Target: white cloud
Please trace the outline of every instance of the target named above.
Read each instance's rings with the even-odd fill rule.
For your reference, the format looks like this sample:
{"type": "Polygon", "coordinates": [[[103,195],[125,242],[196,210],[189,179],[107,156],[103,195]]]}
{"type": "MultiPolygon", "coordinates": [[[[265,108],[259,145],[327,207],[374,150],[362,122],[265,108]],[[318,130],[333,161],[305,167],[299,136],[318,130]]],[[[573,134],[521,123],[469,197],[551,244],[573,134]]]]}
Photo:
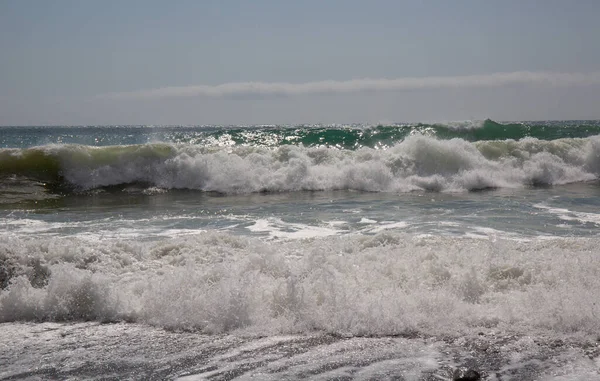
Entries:
{"type": "Polygon", "coordinates": [[[378,91],[395,91],[425,89],[497,87],[511,85],[575,86],[600,84],[600,72],[584,73],[532,72],[523,71],[517,72],[459,76],[411,77],[392,79],[356,79],[344,81],[328,80],[302,83],[264,82],[247,82],[227,83],[213,86],[207,85],[200,85],[160,88],[145,90],[104,94],[98,97],[106,99],[130,100],[168,98],[177,97],[200,97],[225,98],[255,96],[289,96],[313,94],[327,94],[378,91]]]}

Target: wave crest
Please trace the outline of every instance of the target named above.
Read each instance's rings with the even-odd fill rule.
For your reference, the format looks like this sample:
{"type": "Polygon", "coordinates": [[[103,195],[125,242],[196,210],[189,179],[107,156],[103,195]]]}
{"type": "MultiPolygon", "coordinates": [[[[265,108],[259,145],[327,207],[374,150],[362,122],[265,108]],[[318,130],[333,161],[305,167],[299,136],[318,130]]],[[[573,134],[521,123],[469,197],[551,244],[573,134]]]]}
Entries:
{"type": "Polygon", "coordinates": [[[492,188],[518,187],[561,184],[594,180],[600,172],[600,137],[580,139],[562,139],[547,141],[530,138],[520,140],[468,142],[462,139],[441,140],[421,135],[414,135],[386,150],[366,148],[348,150],[320,147],[284,146],[276,148],[242,146],[226,147],[210,147],[191,145],[152,144],[128,146],[95,147],[71,145],[55,145],[22,150],[5,150],[0,153],[4,175],[8,173],[53,179],[80,190],[134,183],[143,183],[166,189],[189,189],[230,194],[239,193],[345,189],[380,192],[403,192],[419,190],[456,192],[492,188]]]}

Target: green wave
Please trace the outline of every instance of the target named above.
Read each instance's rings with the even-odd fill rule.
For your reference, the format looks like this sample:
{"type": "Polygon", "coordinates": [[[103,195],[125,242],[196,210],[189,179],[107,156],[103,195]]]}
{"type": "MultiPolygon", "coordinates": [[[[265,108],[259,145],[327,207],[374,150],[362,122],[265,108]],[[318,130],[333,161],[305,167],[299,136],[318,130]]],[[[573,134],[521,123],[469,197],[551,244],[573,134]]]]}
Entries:
{"type": "Polygon", "coordinates": [[[484,121],[482,127],[468,130],[460,130],[456,131],[441,127],[436,130],[437,136],[441,138],[460,138],[471,141],[492,140],[519,140],[525,138],[536,138],[542,140],[551,140],[567,138],[583,138],[600,134],[600,123],[557,123],[547,122],[546,124],[534,123],[530,124],[526,123],[516,123],[502,124],[488,119],[484,121]]]}
{"type": "Polygon", "coordinates": [[[58,181],[60,177],[61,164],[58,157],[47,153],[43,148],[34,148],[25,150],[17,149],[8,149],[0,150],[0,176],[21,176],[29,178],[34,178],[43,181],[58,181]]]}
{"type": "Polygon", "coordinates": [[[321,125],[273,126],[188,126],[162,127],[136,126],[46,127],[0,127],[0,147],[11,148],[23,148],[45,146],[50,144],[92,146],[99,147],[118,146],[120,147],[162,143],[213,147],[234,146],[277,147],[284,145],[302,145],[306,147],[315,147],[322,146],[353,150],[361,147],[384,148],[396,145],[411,135],[418,134],[444,140],[457,138],[472,142],[504,140],[520,140],[526,138],[536,138],[540,140],[554,140],[564,138],[584,138],[600,134],[600,121],[561,121],[501,123],[489,119],[484,121],[435,124],[414,123],[368,126],[364,125],[326,126],[321,125]]]}
{"type": "Polygon", "coordinates": [[[249,145],[274,147],[291,144],[309,147],[322,146],[346,149],[356,149],[361,147],[384,148],[390,147],[404,140],[408,135],[419,134],[442,139],[450,139],[457,138],[473,142],[493,140],[518,140],[529,137],[541,140],[552,140],[564,138],[583,138],[600,134],[600,123],[572,122],[574,123],[539,122],[529,123],[511,123],[503,124],[488,119],[480,123],[446,124],[429,124],[381,125],[370,127],[351,126],[347,127],[274,127],[252,128],[220,128],[203,132],[201,138],[194,140],[185,134],[174,141],[181,143],[192,143],[210,145],[249,145]]]}
{"type": "Polygon", "coordinates": [[[0,149],[0,178],[13,177],[21,177],[46,182],[51,186],[64,183],[64,173],[65,167],[74,167],[91,170],[100,167],[130,161],[150,160],[162,161],[166,158],[175,154],[175,149],[171,144],[154,144],[123,146],[114,146],[96,147],[77,145],[54,145],[22,149],[0,149]]]}
{"type": "MultiPolygon", "coordinates": [[[[94,189],[110,190],[133,184],[168,189],[187,189],[223,193],[246,193],[271,191],[342,189],[375,190],[414,189],[441,190],[453,184],[463,184],[465,189],[494,186],[511,187],[532,184],[563,184],[597,179],[600,173],[600,136],[584,138],[478,140],[470,143],[463,139],[441,139],[437,134],[480,134],[495,122],[471,129],[442,126],[422,125],[423,132],[437,137],[411,136],[387,150],[344,150],[314,147],[325,144],[353,147],[370,144],[390,144],[400,136],[415,133],[414,125],[405,129],[380,126],[368,129],[303,129],[284,136],[291,145],[293,140],[304,145],[267,147],[263,144],[246,145],[248,140],[223,147],[195,144],[156,143],[120,146],[49,145],[40,147],[0,149],[0,204],[4,193],[12,199],[21,195],[26,187],[36,193],[40,185],[57,194],[85,192],[94,189]]],[[[503,125],[502,129],[514,135],[516,126],[503,125]]],[[[231,141],[235,135],[229,129],[226,141],[231,141]]]]}
{"type": "MultiPolygon", "coordinates": [[[[156,130],[143,127],[106,127],[88,130],[84,127],[49,128],[49,130],[20,128],[11,130],[17,137],[45,132],[45,136],[66,136],[74,131],[85,132],[88,137],[107,136],[131,139],[142,143],[122,145],[49,144],[28,148],[0,148],[0,186],[22,178],[41,183],[54,190],[66,191],[139,181],[169,181],[157,179],[154,168],[164,168],[167,160],[176,157],[184,161],[189,157],[197,158],[203,155],[218,152],[226,162],[230,156],[245,158],[247,153],[256,150],[268,151],[280,147],[293,145],[307,148],[324,147],[353,151],[363,147],[382,149],[396,146],[412,135],[429,137],[441,142],[458,139],[471,142],[489,159],[496,160],[505,156],[514,156],[522,150],[532,153],[543,151],[552,152],[574,144],[584,144],[583,140],[600,135],[600,121],[498,123],[490,119],[480,122],[471,122],[440,124],[408,124],[368,126],[272,126],[250,127],[186,127],[164,128],[156,130]],[[515,142],[526,143],[523,147],[511,148],[515,142]],[[155,142],[144,141],[150,134],[155,142]]],[[[164,177],[175,176],[165,168],[164,177]]]]}

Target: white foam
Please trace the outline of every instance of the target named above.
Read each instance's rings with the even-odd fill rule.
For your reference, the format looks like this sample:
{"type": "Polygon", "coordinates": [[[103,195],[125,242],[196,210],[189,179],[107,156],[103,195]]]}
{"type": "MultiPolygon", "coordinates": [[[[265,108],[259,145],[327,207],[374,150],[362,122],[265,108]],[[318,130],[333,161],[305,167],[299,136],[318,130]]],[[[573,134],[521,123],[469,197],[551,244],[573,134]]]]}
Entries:
{"type": "Polygon", "coordinates": [[[391,222],[378,224],[377,226],[369,228],[365,231],[372,233],[378,233],[387,230],[399,229],[403,229],[409,226],[410,225],[406,222],[402,221],[398,222],[391,222]]]}
{"type": "Polygon", "coordinates": [[[600,226],[600,214],[586,212],[574,211],[564,208],[560,208],[552,207],[542,204],[535,204],[534,207],[548,211],[549,213],[557,215],[561,219],[567,221],[576,221],[584,223],[592,223],[600,226]]]}
{"type": "Polygon", "coordinates": [[[0,291],[0,321],[85,319],[98,320],[126,319],[164,327],[197,329],[206,332],[222,332],[242,330],[259,334],[280,334],[318,330],[337,333],[387,335],[416,330],[436,334],[454,334],[492,327],[524,333],[538,330],[560,333],[594,334],[600,329],[598,295],[600,291],[600,263],[597,259],[598,239],[550,239],[525,242],[508,241],[498,238],[492,240],[418,236],[386,231],[373,236],[346,235],[287,241],[266,241],[220,233],[205,233],[142,243],[135,239],[87,240],[79,238],[55,238],[31,239],[3,236],[0,242],[0,254],[14,265],[21,277],[13,278],[9,289],[0,291]],[[47,266],[51,272],[46,287],[34,288],[29,281],[36,270],[33,258],[39,259],[39,266],[47,266]]]}
{"type": "Polygon", "coordinates": [[[348,224],[348,222],[346,221],[337,220],[334,220],[330,221],[325,221],[325,223],[333,227],[339,226],[343,226],[348,224]]]}
{"type": "Polygon", "coordinates": [[[374,224],[378,222],[375,220],[369,219],[364,217],[358,222],[361,224],[374,224]]]}
{"type": "Polygon", "coordinates": [[[43,146],[47,153],[57,156],[61,164],[61,173],[67,181],[83,189],[137,182],[151,184],[151,193],[174,188],[233,193],[247,193],[269,191],[329,190],[348,189],[378,192],[406,192],[417,190],[456,192],[489,188],[514,188],[543,184],[547,185],[571,183],[597,179],[600,172],[600,137],[546,141],[528,138],[517,141],[481,141],[473,143],[460,139],[442,140],[414,134],[389,149],[362,148],[354,151],[321,147],[283,146],[275,148],[240,146],[208,147],[204,146],[155,144],[114,148],[97,148],[78,146],[43,146]]]}
{"type": "Polygon", "coordinates": [[[223,378],[271,380],[320,380],[344,377],[359,380],[388,379],[427,380],[451,380],[456,368],[468,364],[482,374],[482,378],[496,381],[514,379],[566,381],[571,380],[596,380],[600,364],[593,338],[564,338],[562,343],[555,338],[525,335],[515,336],[507,332],[488,330],[482,335],[437,338],[433,337],[342,337],[313,332],[302,334],[269,336],[227,335],[204,335],[194,331],[166,330],[136,323],[102,324],[95,322],[66,323],[44,322],[34,323],[3,323],[0,332],[0,353],[4,361],[0,376],[6,379],[46,377],[50,374],[55,379],[101,379],[107,377],[106,369],[110,369],[110,376],[119,379],[143,378],[177,379],[186,381],[223,378]]]}
{"type": "Polygon", "coordinates": [[[246,228],[252,232],[266,233],[271,239],[299,239],[330,236],[339,234],[343,232],[335,228],[335,224],[333,227],[314,226],[298,223],[285,222],[279,218],[257,219],[253,224],[246,228]]]}

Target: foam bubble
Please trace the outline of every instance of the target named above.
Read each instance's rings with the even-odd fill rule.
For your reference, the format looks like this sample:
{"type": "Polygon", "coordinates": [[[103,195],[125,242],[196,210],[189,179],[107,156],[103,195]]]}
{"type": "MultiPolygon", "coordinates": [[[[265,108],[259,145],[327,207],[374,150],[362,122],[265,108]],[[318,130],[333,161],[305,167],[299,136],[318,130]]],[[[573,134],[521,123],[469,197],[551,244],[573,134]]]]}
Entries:
{"type": "Polygon", "coordinates": [[[209,146],[150,144],[135,146],[98,147],[75,146],[47,146],[36,149],[60,165],[60,176],[79,189],[92,189],[105,186],[134,183],[149,184],[148,191],[154,193],[169,189],[190,189],[226,193],[239,193],[347,189],[377,192],[405,192],[419,190],[457,192],[490,188],[506,188],[573,183],[596,179],[600,171],[600,137],[565,139],[546,141],[530,138],[519,140],[469,142],[461,139],[440,140],[416,134],[387,149],[362,148],[354,150],[321,147],[281,146],[275,148],[243,146],[209,146]]]}
{"type": "Polygon", "coordinates": [[[597,296],[600,291],[600,265],[597,260],[598,239],[551,239],[522,242],[445,237],[414,236],[386,231],[373,236],[322,237],[295,241],[265,241],[225,234],[206,233],[150,242],[123,239],[98,242],[75,238],[30,239],[7,237],[0,245],[1,255],[13,270],[8,289],[0,290],[0,321],[33,320],[126,320],[179,329],[196,329],[207,333],[240,330],[259,334],[290,333],[316,330],[356,335],[391,335],[414,331],[432,334],[455,334],[490,328],[511,330],[522,333],[538,330],[560,333],[594,334],[599,329],[597,296]],[[36,266],[47,269],[43,279],[33,282],[36,266]]]}
{"type": "MultiPolygon", "coordinates": [[[[254,223],[246,228],[252,232],[261,233],[265,233],[272,239],[297,239],[317,237],[322,237],[335,235],[340,233],[340,230],[329,227],[319,226],[312,226],[299,223],[295,223],[285,222],[278,218],[270,218],[266,219],[257,219],[254,223]]],[[[337,224],[329,224],[333,227],[337,224]]]]}

